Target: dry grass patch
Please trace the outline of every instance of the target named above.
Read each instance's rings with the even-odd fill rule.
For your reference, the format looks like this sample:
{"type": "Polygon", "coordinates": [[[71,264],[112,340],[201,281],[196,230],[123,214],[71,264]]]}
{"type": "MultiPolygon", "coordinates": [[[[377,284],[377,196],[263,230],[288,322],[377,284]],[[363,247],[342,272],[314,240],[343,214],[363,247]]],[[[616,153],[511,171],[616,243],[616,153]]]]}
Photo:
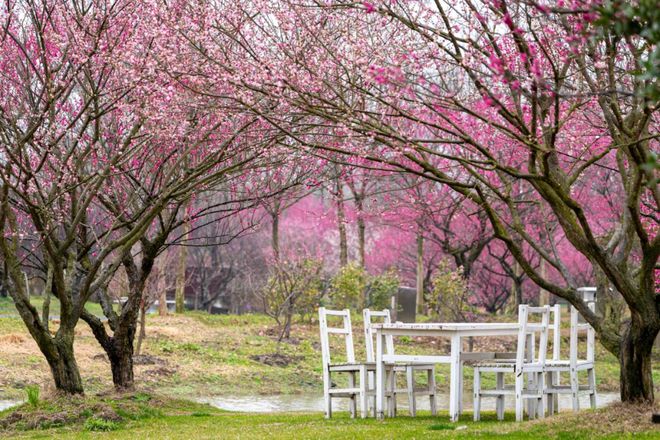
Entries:
{"type": "MultiPolygon", "coordinates": [[[[545,419],[532,422],[532,424],[547,425],[558,430],[566,430],[577,429],[589,431],[596,437],[600,435],[625,434],[632,434],[657,430],[660,438],[660,425],[652,423],[653,406],[644,404],[615,403],[598,410],[584,410],[577,413],[567,412],[545,419]]],[[[656,406],[655,411],[659,411],[656,406]]]]}

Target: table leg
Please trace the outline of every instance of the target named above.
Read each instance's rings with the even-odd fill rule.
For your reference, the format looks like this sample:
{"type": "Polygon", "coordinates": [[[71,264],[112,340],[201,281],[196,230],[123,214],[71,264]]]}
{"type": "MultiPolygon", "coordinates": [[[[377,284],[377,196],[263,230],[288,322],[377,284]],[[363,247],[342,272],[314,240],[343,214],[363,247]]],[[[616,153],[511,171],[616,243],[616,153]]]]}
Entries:
{"type": "Polygon", "coordinates": [[[382,420],[384,417],[385,384],[383,356],[384,337],[381,330],[377,328],[376,337],[376,379],[375,383],[376,389],[376,411],[377,419],[382,420]]]}
{"type": "Polygon", "coordinates": [[[450,373],[450,398],[449,407],[450,421],[454,422],[458,421],[459,415],[459,409],[461,396],[460,377],[460,363],[461,341],[460,335],[454,334],[451,339],[451,351],[450,358],[451,356],[450,373]]]}
{"type": "MultiPolygon", "coordinates": [[[[526,347],[527,351],[526,356],[529,362],[533,362],[535,357],[535,334],[530,332],[527,336],[527,342],[526,347]]],[[[529,398],[531,399],[527,399],[527,412],[529,419],[533,419],[536,412],[536,400],[529,398]]],[[[534,388],[535,376],[534,374],[528,373],[527,376],[527,389],[530,390],[534,388]]]]}
{"type": "MultiPolygon", "coordinates": [[[[459,406],[459,415],[462,415],[464,410],[463,406],[464,395],[463,397],[464,387],[464,363],[462,360],[460,363],[459,374],[460,380],[459,391],[460,395],[458,404],[459,406]]],[[[461,355],[459,352],[459,356],[461,355]]]]}

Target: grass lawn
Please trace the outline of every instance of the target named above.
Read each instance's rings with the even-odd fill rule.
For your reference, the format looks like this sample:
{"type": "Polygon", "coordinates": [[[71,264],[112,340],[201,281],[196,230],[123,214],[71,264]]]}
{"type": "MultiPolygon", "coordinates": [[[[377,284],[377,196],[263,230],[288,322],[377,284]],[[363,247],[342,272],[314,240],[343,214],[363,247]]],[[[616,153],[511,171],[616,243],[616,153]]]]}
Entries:
{"type": "Polygon", "coordinates": [[[498,422],[492,413],[486,414],[482,422],[472,423],[470,414],[466,414],[458,423],[451,424],[446,413],[433,417],[423,414],[415,418],[403,416],[383,421],[351,419],[344,413],[339,413],[331,420],[325,420],[321,414],[287,413],[266,415],[223,412],[205,405],[143,394],[115,397],[99,397],[39,402],[35,408],[26,403],[20,408],[0,413],[0,438],[35,439],[53,438],[64,439],[263,439],[419,439],[423,438],[438,439],[617,439],[625,438],[648,439],[660,439],[660,429],[650,423],[650,408],[619,405],[595,411],[587,410],[576,415],[568,413],[542,420],[517,423],[511,420],[514,414],[508,413],[506,422],[498,422]]]}

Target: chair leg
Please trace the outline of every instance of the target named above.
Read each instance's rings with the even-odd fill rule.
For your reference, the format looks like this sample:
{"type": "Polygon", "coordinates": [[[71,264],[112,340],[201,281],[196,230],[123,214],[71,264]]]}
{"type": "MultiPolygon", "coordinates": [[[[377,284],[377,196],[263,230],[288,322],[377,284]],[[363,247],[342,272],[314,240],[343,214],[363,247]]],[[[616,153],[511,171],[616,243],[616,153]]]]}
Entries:
{"type": "Polygon", "coordinates": [[[411,366],[406,366],[406,374],[407,390],[409,405],[409,412],[412,417],[416,417],[416,408],[415,391],[414,368],[411,366]]]}
{"type": "Polygon", "coordinates": [[[577,369],[571,368],[570,373],[570,381],[572,401],[572,405],[574,413],[579,411],[579,381],[577,369]]]}
{"type": "Polygon", "coordinates": [[[523,388],[524,378],[522,374],[518,373],[517,372],[515,380],[515,403],[516,421],[523,421],[523,409],[524,405],[523,396],[523,388]]]}
{"type": "MultiPolygon", "coordinates": [[[[530,420],[535,418],[536,410],[536,399],[527,399],[527,415],[530,420]]],[[[535,389],[536,375],[533,373],[527,373],[527,389],[530,390],[535,389]]]]}
{"type": "MultiPolygon", "coordinates": [[[[504,420],[505,399],[505,395],[503,394],[496,397],[496,411],[498,420],[504,420]]],[[[498,372],[496,375],[496,390],[504,390],[504,373],[498,372]]]]}
{"type": "MultiPolygon", "coordinates": [[[[553,394],[553,401],[554,413],[559,413],[560,409],[559,398],[559,394],[558,392],[553,394]]],[[[553,386],[557,387],[561,386],[561,373],[559,372],[555,372],[554,375],[554,379],[553,386]]]]}
{"type": "Polygon", "coordinates": [[[437,413],[437,407],[436,390],[435,371],[435,367],[430,368],[432,369],[427,370],[428,379],[428,383],[430,395],[430,404],[431,414],[436,417],[437,413]]]}
{"type": "Polygon", "coordinates": [[[330,419],[332,416],[332,400],[329,391],[330,386],[331,382],[330,375],[327,371],[324,375],[324,396],[325,414],[325,418],[330,419]]]}
{"type": "Polygon", "coordinates": [[[368,413],[368,396],[367,392],[368,388],[368,383],[366,367],[361,365],[360,372],[360,402],[361,418],[366,418],[368,413]]]}
{"type": "MultiPolygon", "coordinates": [[[[349,399],[349,409],[351,419],[356,417],[356,394],[358,393],[353,393],[349,399]]],[[[349,384],[349,388],[353,388],[353,390],[356,386],[356,376],[355,372],[349,372],[349,379],[348,377],[349,384]]]]}
{"type": "Polygon", "coordinates": [[[386,379],[386,385],[390,390],[388,399],[388,417],[396,417],[396,375],[393,369],[391,369],[386,379]]]}
{"type": "Polygon", "coordinates": [[[375,374],[372,370],[367,372],[368,382],[368,388],[366,389],[373,391],[374,393],[373,397],[369,403],[370,405],[373,404],[371,408],[367,408],[373,411],[373,417],[376,417],[376,397],[375,378],[375,374]]]}
{"type": "Polygon", "coordinates": [[[479,368],[474,368],[473,393],[473,419],[475,422],[480,420],[480,415],[481,393],[481,383],[480,385],[481,374],[479,368]]]}
{"type": "Polygon", "coordinates": [[[588,382],[590,390],[590,405],[592,409],[596,409],[597,405],[596,379],[595,374],[595,370],[596,369],[592,368],[588,370],[588,382]]]}
{"type": "Polygon", "coordinates": [[[332,416],[332,403],[331,397],[329,393],[325,393],[324,397],[325,409],[325,418],[329,420],[332,416]]]}
{"type": "MultiPolygon", "coordinates": [[[[549,389],[544,396],[546,400],[546,407],[549,415],[552,415],[554,412],[554,395],[549,389]]],[[[546,372],[546,382],[552,387],[554,383],[554,372],[546,372]]]]}
{"type": "Polygon", "coordinates": [[[460,393],[459,394],[461,398],[460,398],[458,403],[459,411],[459,416],[462,415],[463,411],[463,402],[464,380],[464,362],[461,361],[459,364],[459,375],[460,379],[459,386],[460,393]]]}
{"type": "Polygon", "coordinates": [[[536,408],[537,410],[537,417],[541,419],[545,417],[545,373],[541,372],[537,374],[537,390],[538,396],[536,408]]]}

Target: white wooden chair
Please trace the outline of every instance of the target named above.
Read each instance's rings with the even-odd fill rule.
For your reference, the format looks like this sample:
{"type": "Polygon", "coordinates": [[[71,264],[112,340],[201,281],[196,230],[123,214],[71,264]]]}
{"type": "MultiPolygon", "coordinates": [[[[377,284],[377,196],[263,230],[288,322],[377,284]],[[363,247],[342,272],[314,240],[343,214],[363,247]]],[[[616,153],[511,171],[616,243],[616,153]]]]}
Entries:
{"type": "Polygon", "coordinates": [[[369,363],[357,363],[355,358],[350,313],[349,309],[341,310],[330,310],[320,307],[319,312],[320,336],[322,353],[325,415],[329,419],[332,415],[332,398],[348,398],[351,417],[356,417],[356,399],[360,400],[361,418],[367,417],[369,395],[375,395],[374,389],[368,386],[367,372],[375,372],[375,362],[369,363]],[[345,340],[346,361],[341,363],[333,363],[330,354],[330,334],[341,335],[345,340]],[[344,388],[335,387],[332,382],[332,373],[348,373],[348,387],[344,388]],[[339,317],[342,321],[342,327],[329,327],[328,322],[328,316],[339,317]],[[359,376],[359,384],[356,383],[356,376],[359,376]]]}
{"type": "MultiPolygon", "coordinates": [[[[400,393],[406,393],[408,397],[410,416],[416,416],[416,396],[428,396],[430,400],[430,407],[432,415],[437,415],[435,368],[433,364],[409,362],[385,365],[391,371],[386,379],[387,390],[390,394],[388,401],[389,417],[396,416],[396,395],[400,393]],[[416,387],[415,376],[416,372],[425,372],[427,376],[427,387],[416,387]],[[406,381],[406,389],[396,389],[396,373],[405,373],[406,381]]],[[[390,311],[386,309],[379,311],[372,311],[364,308],[363,313],[367,362],[375,362],[374,338],[375,332],[372,326],[374,318],[382,318],[382,322],[387,324],[391,323],[390,311]]],[[[394,354],[394,347],[393,338],[390,334],[386,339],[386,352],[389,356],[394,354]]],[[[371,372],[369,376],[370,383],[376,382],[371,372]]],[[[376,404],[374,397],[374,412],[376,404]]]]}
{"type": "Polygon", "coordinates": [[[523,304],[519,308],[519,321],[520,327],[517,344],[516,359],[497,359],[478,362],[474,365],[474,421],[480,420],[481,398],[486,397],[496,397],[496,404],[497,416],[500,421],[504,418],[504,399],[506,395],[515,395],[516,420],[522,422],[524,399],[532,399],[528,412],[531,419],[535,416],[544,417],[545,413],[544,400],[544,375],[547,353],[548,333],[550,306],[532,307],[523,304]],[[484,390],[481,386],[481,374],[491,372],[496,373],[496,389],[484,390]],[[514,388],[504,386],[504,376],[507,372],[514,374],[515,384],[514,388]],[[528,321],[531,314],[540,314],[541,323],[528,321]],[[536,338],[535,333],[540,333],[538,351],[535,345],[536,338]],[[525,387],[525,373],[529,377],[525,387]]]}
{"type": "MultiPolygon", "coordinates": [[[[570,305],[570,322],[569,355],[568,359],[562,359],[560,349],[561,333],[561,306],[558,304],[553,307],[553,354],[552,359],[546,362],[547,386],[545,392],[547,396],[548,413],[552,414],[559,411],[559,402],[558,395],[563,394],[571,394],[573,411],[579,411],[579,392],[587,392],[590,397],[590,404],[592,409],[596,409],[595,346],[595,330],[587,323],[580,323],[578,310],[570,305]],[[579,359],[579,333],[586,330],[586,358],[579,359]],[[587,385],[579,385],[579,374],[582,370],[587,372],[587,385]],[[561,373],[569,373],[569,385],[560,384],[561,373]]],[[[593,299],[587,301],[588,307],[593,311],[596,307],[593,299]]]]}

